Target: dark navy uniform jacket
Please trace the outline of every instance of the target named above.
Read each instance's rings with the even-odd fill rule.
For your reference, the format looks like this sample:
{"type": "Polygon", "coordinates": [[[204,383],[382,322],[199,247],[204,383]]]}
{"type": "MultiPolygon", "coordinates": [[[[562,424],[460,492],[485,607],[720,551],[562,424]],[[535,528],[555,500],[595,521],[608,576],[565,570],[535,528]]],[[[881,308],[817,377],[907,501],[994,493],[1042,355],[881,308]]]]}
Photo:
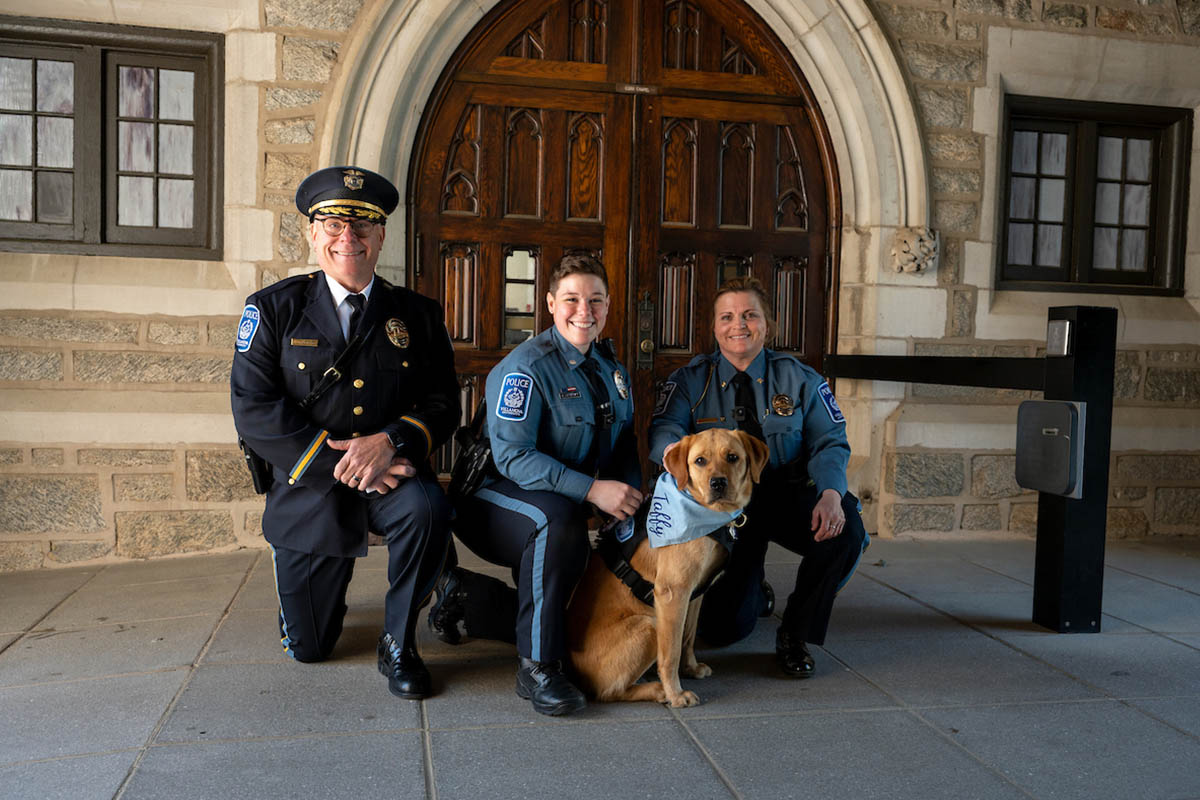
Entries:
{"type": "MultiPolygon", "coordinates": [[[[847,490],[846,472],[850,451],[845,432],[845,420],[829,386],[820,374],[790,355],[764,349],[745,371],[751,378],[759,419],[770,454],[770,467],[777,468],[799,460],[815,483],[818,495],[830,487],[844,495],[847,490]]],[[[652,418],[650,436],[650,457],[661,464],[663,448],[685,436],[714,426],[733,430],[738,426],[731,413],[735,405],[735,389],[731,382],[737,370],[718,352],[695,357],[689,364],[674,371],[659,392],[652,418]]]]}
{"type": "MultiPolygon", "coordinates": [[[[582,503],[593,483],[593,475],[584,470],[597,435],[596,410],[591,386],[580,368],[585,357],[552,327],[518,346],[490,371],[486,385],[488,408],[486,427],[498,471],[524,489],[552,491],[582,503]]],[[[632,425],[634,409],[628,373],[615,358],[606,342],[593,344],[587,357],[596,359],[614,415],[614,423],[601,434],[609,437],[610,455],[606,464],[598,464],[600,478],[619,480],[640,489],[641,472],[632,425]]]]}
{"type": "Polygon", "coordinates": [[[451,347],[438,303],[404,288],[394,286],[376,275],[358,330],[373,329],[341,379],[305,412],[297,406],[346,347],[328,285],[322,271],[282,280],[250,296],[241,321],[231,377],[232,407],[237,430],[250,446],[273,466],[275,482],[266,499],[263,529],[267,542],[297,551],[340,556],[366,555],[367,498],[335,481],[332,470],[345,453],[324,445],[327,439],[344,439],[381,432],[388,434],[401,455],[428,472],[427,459],[460,422],[460,400],[451,347]]]}

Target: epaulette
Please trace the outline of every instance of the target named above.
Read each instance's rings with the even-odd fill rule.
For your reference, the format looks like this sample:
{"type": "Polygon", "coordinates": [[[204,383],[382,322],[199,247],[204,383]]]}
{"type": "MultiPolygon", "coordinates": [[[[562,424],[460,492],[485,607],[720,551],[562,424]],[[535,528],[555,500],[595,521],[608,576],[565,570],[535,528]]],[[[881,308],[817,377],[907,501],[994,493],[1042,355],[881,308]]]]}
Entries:
{"type": "Polygon", "coordinates": [[[253,296],[262,297],[266,297],[278,292],[293,288],[299,285],[307,286],[308,282],[321,276],[323,274],[319,271],[295,275],[280,280],[255,292],[253,296]]]}

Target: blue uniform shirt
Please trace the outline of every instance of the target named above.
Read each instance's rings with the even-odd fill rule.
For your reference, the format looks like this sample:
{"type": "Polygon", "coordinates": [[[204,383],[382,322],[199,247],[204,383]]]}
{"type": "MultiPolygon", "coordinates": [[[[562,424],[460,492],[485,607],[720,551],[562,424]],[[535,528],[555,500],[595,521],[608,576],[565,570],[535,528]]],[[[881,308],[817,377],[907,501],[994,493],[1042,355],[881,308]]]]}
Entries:
{"type": "MultiPolygon", "coordinates": [[[[498,472],[526,490],[550,490],[582,503],[593,483],[593,475],[581,471],[593,446],[596,433],[595,404],[589,380],[580,369],[585,357],[552,327],[514,349],[488,374],[486,428],[498,472]]],[[[631,428],[634,410],[629,377],[624,367],[603,348],[593,345],[586,357],[596,359],[616,418],[606,432],[612,452],[607,465],[600,465],[600,477],[619,480],[640,489],[641,472],[631,428]]]]}
{"type": "MultiPolygon", "coordinates": [[[[847,490],[846,473],[850,451],[845,432],[845,420],[828,385],[821,375],[794,357],[764,348],[746,370],[752,383],[759,419],[770,452],[770,467],[781,467],[801,458],[819,493],[831,488],[844,495],[847,490]]],[[[731,380],[738,370],[718,352],[695,357],[689,364],[674,371],[659,392],[652,418],[650,434],[650,457],[661,464],[663,448],[688,434],[715,427],[737,429],[732,413],[735,403],[735,390],[731,380]]]]}

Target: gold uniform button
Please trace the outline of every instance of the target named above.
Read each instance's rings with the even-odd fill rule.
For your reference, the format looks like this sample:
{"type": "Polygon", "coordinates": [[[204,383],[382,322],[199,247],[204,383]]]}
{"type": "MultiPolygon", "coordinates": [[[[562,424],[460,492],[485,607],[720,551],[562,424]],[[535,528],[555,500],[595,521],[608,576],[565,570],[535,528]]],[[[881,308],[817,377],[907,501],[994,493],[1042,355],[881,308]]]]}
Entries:
{"type": "Polygon", "coordinates": [[[402,364],[403,367],[406,368],[410,365],[409,364],[407,361],[403,361],[402,364]]]}
{"type": "Polygon", "coordinates": [[[353,383],[354,388],[361,389],[364,385],[364,381],[361,379],[355,379],[353,383]]]}
{"type": "Polygon", "coordinates": [[[362,415],[364,411],[363,406],[356,406],[353,410],[353,415],[362,415]]]}
{"type": "Polygon", "coordinates": [[[361,436],[361,432],[352,432],[351,437],[352,438],[357,438],[361,436]]]}
{"type": "Polygon", "coordinates": [[[304,362],[299,362],[296,367],[300,370],[305,370],[306,368],[306,363],[304,362]]]}
{"type": "Polygon", "coordinates": [[[295,480],[294,478],[289,478],[289,482],[288,480],[289,485],[294,485],[296,481],[295,480]]]}

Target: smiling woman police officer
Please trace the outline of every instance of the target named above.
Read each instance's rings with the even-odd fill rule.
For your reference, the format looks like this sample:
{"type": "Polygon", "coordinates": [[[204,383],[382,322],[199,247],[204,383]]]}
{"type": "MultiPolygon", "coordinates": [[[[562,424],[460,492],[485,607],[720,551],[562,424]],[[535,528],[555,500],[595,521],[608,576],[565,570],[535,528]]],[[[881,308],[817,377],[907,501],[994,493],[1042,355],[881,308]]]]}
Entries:
{"type": "Polygon", "coordinates": [[[366,555],[367,531],[373,530],[387,540],[389,586],[385,598],[385,622],[378,646],[379,669],[388,677],[390,692],[404,698],[422,698],[431,693],[431,679],[415,648],[414,622],[422,601],[430,594],[448,547],[449,506],[428,463],[429,455],[446,440],[459,419],[460,405],[452,351],[438,304],[373,274],[385,236],[386,217],[398,205],[398,190],[381,175],[356,167],[333,167],[310,174],[297,189],[296,206],[309,220],[309,238],[321,271],[282,280],[248,297],[239,330],[231,378],[233,414],[239,435],[271,465],[274,482],[266,497],[262,532],[271,546],[280,605],[279,624],[284,651],[301,662],[327,659],[342,631],[346,593],[356,557],[366,555]],[[312,403],[310,393],[324,382],[329,387],[312,403]],[[343,357],[356,339],[360,347],[343,357]]]}

